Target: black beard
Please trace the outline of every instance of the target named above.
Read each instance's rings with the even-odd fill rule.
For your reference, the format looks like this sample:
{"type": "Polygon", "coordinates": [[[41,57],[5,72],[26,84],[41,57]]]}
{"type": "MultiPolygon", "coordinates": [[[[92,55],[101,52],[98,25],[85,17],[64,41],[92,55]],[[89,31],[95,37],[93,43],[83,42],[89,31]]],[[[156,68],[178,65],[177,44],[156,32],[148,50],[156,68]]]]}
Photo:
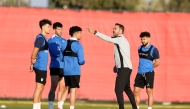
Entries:
{"type": "Polygon", "coordinates": [[[149,44],[147,43],[143,44],[144,47],[149,44]]]}

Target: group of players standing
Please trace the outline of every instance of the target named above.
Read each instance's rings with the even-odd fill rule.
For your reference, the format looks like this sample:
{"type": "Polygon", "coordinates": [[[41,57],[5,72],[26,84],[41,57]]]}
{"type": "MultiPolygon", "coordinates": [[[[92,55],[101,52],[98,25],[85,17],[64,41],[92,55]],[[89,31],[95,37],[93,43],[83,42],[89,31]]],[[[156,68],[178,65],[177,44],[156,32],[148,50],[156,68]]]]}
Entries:
{"type": "MultiPolygon", "coordinates": [[[[31,57],[31,61],[30,72],[35,71],[36,77],[36,86],[34,94],[33,109],[41,109],[41,98],[44,87],[46,83],[47,72],[48,56],[48,50],[51,58],[50,67],[51,85],[48,97],[49,105],[49,109],[53,109],[53,104],[55,97],[55,92],[58,85],[59,87],[57,96],[58,102],[58,109],[63,109],[63,106],[68,94],[70,93],[70,109],[74,109],[76,98],[76,94],[77,90],[80,86],[80,79],[81,71],[80,66],[85,64],[83,47],[79,41],[82,36],[82,29],[78,26],[72,26],[69,30],[69,35],[72,37],[67,40],[62,37],[62,29],[63,25],[59,22],[53,23],[54,35],[47,40],[46,36],[50,33],[51,26],[52,24],[50,20],[46,19],[42,19],[39,23],[41,29],[41,33],[37,36],[34,42],[34,48],[31,57]]],[[[123,91],[125,91],[128,96],[133,108],[134,109],[139,109],[140,97],[140,90],[146,86],[148,97],[148,109],[152,109],[153,99],[153,94],[154,72],[154,67],[157,67],[159,64],[159,53],[156,47],[150,44],[150,32],[141,32],[140,36],[142,44],[138,49],[139,59],[139,63],[138,72],[135,79],[134,90],[132,93],[130,86],[130,77],[132,70],[132,64],[130,58],[130,46],[127,40],[123,35],[124,31],[124,26],[116,22],[113,29],[113,37],[107,36],[91,28],[87,28],[89,32],[94,34],[104,40],[109,42],[114,43],[114,57],[115,61],[114,72],[117,73],[115,88],[119,109],[124,109],[123,91]]]]}
{"type": "Polygon", "coordinates": [[[50,54],[51,60],[50,64],[51,86],[48,97],[49,103],[49,109],[53,109],[53,102],[55,98],[55,93],[57,86],[59,86],[58,95],[57,93],[58,103],[58,108],[62,109],[63,104],[66,99],[69,92],[70,92],[70,109],[74,109],[74,106],[76,98],[76,92],[78,87],[79,89],[80,75],[81,71],[80,66],[85,64],[83,47],[82,46],[79,42],[81,38],[81,34],[82,30],[80,27],[76,26],[72,26],[69,31],[70,36],[72,37],[68,40],[67,40],[62,37],[61,38],[62,33],[62,29],[63,25],[59,22],[56,22],[53,24],[54,34],[47,42],[46,35],[50,33],[51,25],[52,25],[51,21],[47,19],[44,19],[39,22],[40,29],[41,27],[41,32],[36,38],[34,43],[34,47],[31,58],[31,64],[30,69],[31,73],[34,69],[36,76],[36,86],[34,94],[33,109],[41,109],[41,98],[42,92],[46,83],[47,72],[48,56],[48,49],[50,54]]]}

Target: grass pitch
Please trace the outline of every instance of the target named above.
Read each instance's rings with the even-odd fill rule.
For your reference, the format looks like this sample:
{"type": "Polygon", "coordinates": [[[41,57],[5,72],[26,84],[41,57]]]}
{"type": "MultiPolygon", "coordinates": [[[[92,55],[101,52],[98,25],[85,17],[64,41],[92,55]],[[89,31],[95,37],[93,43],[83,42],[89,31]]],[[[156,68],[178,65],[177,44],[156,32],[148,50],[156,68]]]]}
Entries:
{"type": "MultiPolygon", "coordinates": [[[[116,102],[97,102],[81,101],[77,101],[75,107],[75,109],[118,109],[118,106],[116,102]]],[[[21,100],[0,100],[0,109],[32,109],[32,101],[26,100],[27,101],[21,100]],[[7,107],[5,108],[1,108],[2,105],[4,105],[7,107]]],[[[188,104],[178,104],[162,105],[161,103],[159,104],[160,103],[156,103],[153,105],[153,109],[190,109],[190,103],[188,104]]],[[[41,109],[48,109],[48,101],[43,101],[42,104],[41,109]]],[[[140,105],[140,109],[147,109],[147,104],[143,103],[140,105]]],[[[67,100],[64,105],[64,109],[69,109],[69,103],[67,100]]],[[[131,109],[131,105],[129,103],[125,103],[125,109],[131,109]]],[[[54,109],[57,109],[57,102],[55,102],[54,105],[54,109]]]]}

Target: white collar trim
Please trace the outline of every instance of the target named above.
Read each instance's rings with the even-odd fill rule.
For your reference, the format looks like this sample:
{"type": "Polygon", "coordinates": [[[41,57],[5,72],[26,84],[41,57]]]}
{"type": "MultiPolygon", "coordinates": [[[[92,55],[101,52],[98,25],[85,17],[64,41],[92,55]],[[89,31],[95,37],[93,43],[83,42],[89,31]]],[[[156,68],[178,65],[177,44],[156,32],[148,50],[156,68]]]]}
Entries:
{"type": "Polygon", "coordinates": [[[74,40],[78,40],[76,38],[72,37],[69,39],[74,40]]]}

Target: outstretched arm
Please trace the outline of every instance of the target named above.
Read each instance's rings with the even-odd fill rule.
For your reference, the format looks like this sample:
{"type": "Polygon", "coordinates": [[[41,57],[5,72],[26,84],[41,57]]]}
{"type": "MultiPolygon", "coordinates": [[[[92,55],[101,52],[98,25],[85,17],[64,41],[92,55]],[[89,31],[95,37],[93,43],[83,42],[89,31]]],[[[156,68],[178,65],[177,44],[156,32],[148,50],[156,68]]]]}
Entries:
{"type": "Polygon", "coordinates": [[[104,40],[109,42],[118,44],[119,42],[119,37],[111,37],[101,33],[91,28],[88,28],[88,30],[89,32],[94,34],[104,40]]]}

